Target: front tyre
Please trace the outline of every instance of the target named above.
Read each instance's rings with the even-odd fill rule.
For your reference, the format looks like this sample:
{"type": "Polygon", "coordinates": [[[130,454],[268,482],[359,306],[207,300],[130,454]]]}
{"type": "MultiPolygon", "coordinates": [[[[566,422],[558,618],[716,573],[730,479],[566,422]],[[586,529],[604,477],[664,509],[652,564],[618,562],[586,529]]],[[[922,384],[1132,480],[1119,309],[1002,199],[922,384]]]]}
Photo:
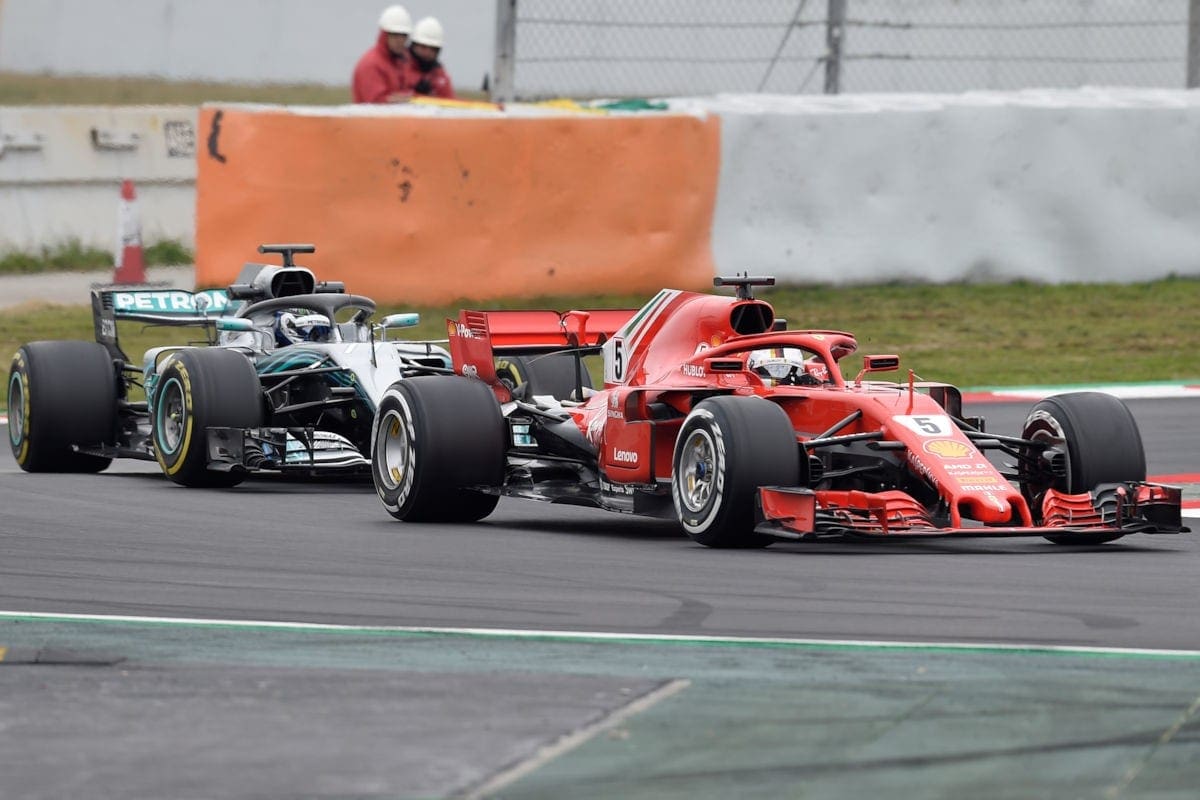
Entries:
{"type": "Polygon", "coordinates": [[[40,341],[22,345],[14,355],[9,376],[7,396],[10,446],[17,464],[27,472],[96,473],[108,467],[113,459],[76,452],[72,445],[93,446],[113,443],[116,437],[118,388],[116,367],[107,350],[99,343],[80,341],[40,341]]]}
{"type": "Polygon", "coordinates": [[[227,471],[209,470],[208,465],[207,430],[212,427],[254,428],[263,425],[263,404],[261,386],[253,365],[245,355],[237,351],[215,348],[183,349],[170,358],[160,373],[151,407],[152,439],[157,460],[164,474],[177,484],[189,487],[230,487],[242,482],[247,474],[245,470],[236,468],[227,471]]]}
{"type": "Polygon", "coordinates": [[[797,484],[799,477],[799,460],[796,434],[790,419],[781,407],[763,398],[722,396],[707,399],[697,404],[684,421],[675,445],[671,483],[673,501],[679,522],[692,540],[709,547],[734,548],[764,547],[773,542],[773,538],[755,532],[757,491],[760,486],[797,484]]]}
{"type": "MultiPolygon", "coordinates": [[[[1021,466],[1020,485],[1036,520],[1040,519],[1043,498],[1047,489],[1073,494],[1088,492],[1099,484],[1145,481],[1146,465],[1142,440],[1135,420],[1127,406],[1117,398],[1100,392],[1078,392],[1053,396],[1040,401],[1033,407],[1024,424],[1022,438],[1045,443],[1055,449],[1059,462],[1054,473],[1047,469],[1040,449],[1027,452],[1021,466]]],[[[1053,535],[1044,537],[1057,544],[1100,544],[1120,538],[1123,534],[1118,531],[1092,534],[1053,535]]]]}
{"type": "Polygon", "coordinates": [[[478,487],[500,487],[503,480],[507,434],[499,405],[490,387],[480,380],[455,376],[420,376],[396,381],[386,392],[377,411],[372,436],[372,477],[381,502],[392,516],[403,521],[438,522],[472,522],[484,518],[494,510],[499,500],[498,494],[481,491],[478,487]]]}

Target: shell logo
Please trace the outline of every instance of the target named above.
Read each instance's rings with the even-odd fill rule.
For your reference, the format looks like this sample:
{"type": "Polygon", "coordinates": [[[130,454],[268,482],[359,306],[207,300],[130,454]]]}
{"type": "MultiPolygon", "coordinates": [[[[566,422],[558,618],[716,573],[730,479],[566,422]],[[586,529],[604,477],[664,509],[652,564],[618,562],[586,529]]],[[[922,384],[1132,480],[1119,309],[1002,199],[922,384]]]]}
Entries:
{"type": "Polygon", "coordinates": [[[453,338],[456,334],[456,326],[454,322],[447,320],[447,327],[448,335],[453,338]]]}
{"type": "Polygon", "coordinates": [[[971,448],[964,444],[955,440],[943,439],[937,439],[926,442],[923,447],[926,452],[945,458],[966,458],[972,455],[971,448]]]}

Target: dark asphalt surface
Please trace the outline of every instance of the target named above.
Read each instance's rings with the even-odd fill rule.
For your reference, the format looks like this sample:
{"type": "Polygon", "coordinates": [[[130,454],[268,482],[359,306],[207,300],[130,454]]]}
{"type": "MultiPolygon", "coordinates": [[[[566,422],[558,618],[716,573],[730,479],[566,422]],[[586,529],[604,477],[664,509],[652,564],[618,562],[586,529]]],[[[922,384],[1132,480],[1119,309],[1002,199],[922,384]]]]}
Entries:
{"type": "MultiPolygon", "coordinates": [[[[1195,797],[1200,781],[1200,661],[956,652],[752,648],[625,643],[596,645],[454,637],[421,637],[101,623],[0,620],[0,752],[0,797],[440,797],[469,793],[499,772],[672,680],[691,680],[689,687],[498,791],[497,796],[788,796],[1057,797],[1066,786],[1087,797],[1195,797]]],[[[0,457],[0,610],[375,625],[1179,649],[1200,649],[1200,548],[1197,535],[1132,537],[1102,547],[1058,547],[1036,539],[779,544],[760,552],[717,552],[694,546],[670,523],[504,499],[493,517],[473,527],[395,524],[380,507],[369,484],[298,483],[264,477],[227,491],[184,490],[165,481],[152,463],[118,462],[101,476],[28,475],[18,471],[5,447],[0,457]]],[[[1200,431],[1195,400],[1128,401],[1143,431],[1151,474],[1200,472],[1200,431]]],[[[1025,405],[968,408],[987,417],[989,430],[1017,434],[1025,405]]]]}

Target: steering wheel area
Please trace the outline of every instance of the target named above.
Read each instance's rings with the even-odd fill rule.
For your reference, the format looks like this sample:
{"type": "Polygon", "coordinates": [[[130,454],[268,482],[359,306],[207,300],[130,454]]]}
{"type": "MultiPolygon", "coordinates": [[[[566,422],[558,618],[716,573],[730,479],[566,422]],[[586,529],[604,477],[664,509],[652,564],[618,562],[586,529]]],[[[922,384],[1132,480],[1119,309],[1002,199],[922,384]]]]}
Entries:
{"type": "Polygon", "coordinates": [[[792,365],[786,374],[778,380],[778,385],[801,386],[819,386],[824,382],[807,371],[800,368],[800,365],[792,365]]]}

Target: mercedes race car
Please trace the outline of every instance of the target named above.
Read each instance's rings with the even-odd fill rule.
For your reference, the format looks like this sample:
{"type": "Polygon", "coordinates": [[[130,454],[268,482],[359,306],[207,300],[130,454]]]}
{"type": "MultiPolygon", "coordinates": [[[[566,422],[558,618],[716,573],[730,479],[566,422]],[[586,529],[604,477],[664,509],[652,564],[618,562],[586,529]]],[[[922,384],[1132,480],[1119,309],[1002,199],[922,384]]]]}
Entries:
{"type": "Polygon", "coordinates": [[[40,341],[22,345],[13,358],[7,392],[11,450],[21,468],[31,472],[99,472],[117,457],[155,460],[174,482],[188,486],[233,486],[255,469],[338,474],[369,468],[370,432],[375,410],[384,390],[411,370],[448,371],[452,361],[446,348],[430,343],[387,341],[387,331],[417,324],[416,314],[394,314],[372,323],[376,305],[370,298],[347,293],[340,282],[318,282],[311,271],[294,263],[294,254],[315,252],[313,245],[282,244],[260,246],[259,252],[281,254],[284,265],[247,264],[229,289],[197,292],[127,288],[92,290],[95,341],[40,341]],[[158,347],[147,351],[141,363],[133,363],[119,345],[117,329],[120,322],[196,327],[207,345],[158,347]]]}
{"type": "Polygon", "coordinates": [[[1061,544],[1102,543],[1133,533],[1181,533],[1181,489],[1147,482],[1143,445],[1135,420],[1121,400],[1087,391],[1053,396],[1034,405],[1019,436],[986,433],[983,419],[964,417],[961,393],[951,385],[908,378],[898,383],[867,378],[900,367],[896,355],[865,355],[861,370],[841,371],[858,346],[850,332],[787,329],[768,303],[753,297],[752,288],[775,280],[742,276],[714,281],[735,287],[735,297],[665,289],[637,311],[464,311],[447,326],[455,376],[419,376],[394,383],[383,394],[372,429],[372,477],[383,506],[403,521],[474,521],[489,515],[502,495],[676,519],[692,540],[711,547],[762,547],[778,539],[833,537],[1039,536],[1061,544]],[[493,368],[495,357],[563,355],[603,355],[604,388],[591,392],[581,376],[569,390],[542,391],[534,380],[513,384],[493,368]]]}

